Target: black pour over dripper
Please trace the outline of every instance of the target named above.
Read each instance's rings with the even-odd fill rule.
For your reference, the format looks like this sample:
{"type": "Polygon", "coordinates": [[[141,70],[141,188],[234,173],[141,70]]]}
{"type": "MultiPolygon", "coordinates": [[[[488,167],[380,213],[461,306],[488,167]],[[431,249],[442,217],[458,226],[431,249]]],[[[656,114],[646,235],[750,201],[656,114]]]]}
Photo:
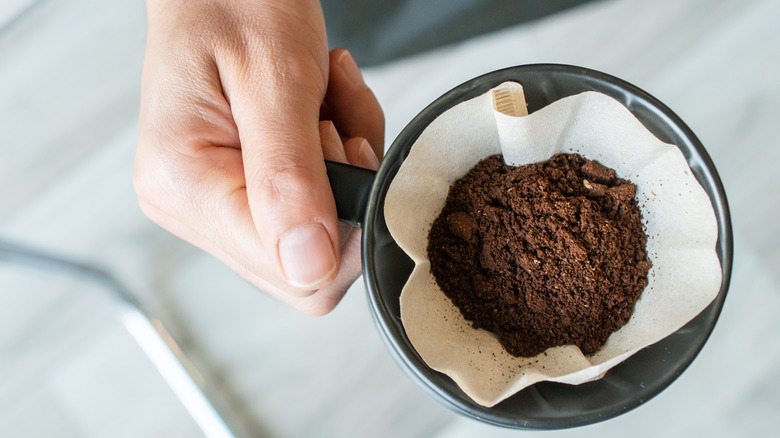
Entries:
{"type": "Polygon", "coordinates": [[[723,306],[729,285],[733,253],[732,232],[726,195],[714,165],[702,144],[680,118],[654,97],[627,82],[601,72],[568,65],[538,64],[507,68],[475,78],[449,91],[426,108],[412,120],[394,141],[377,172],[334,163],[326,163],[340,219],[363,228],[362,254],[364,275],[371,311],[379,332],[396,361],[420,386],[441,403],[459,413],[490,424],[519,429],[559,429],[595,423],[620,415],[646,402],[671,384],[691,363],[704,345],[713,329],[723,306]],[[415,264],[396,244],[384,220],[384,201],[391,182],[419,135],[439,115],[457,104],[480,95],[507,80],[523,84],[529,114],[561,98],[587,91],[600,92],[618,100],[660,140],[680,148],[695,176],[711,200],[718,226],[717,254],[722,270],[721,288],[715,300],[695,318],[670,336],[638,352],[612,369],[601,379],[576,386],[550,382],[537,383],[490,408],[474,403],[448,376],[428,368],[412,346],[401,323],[399,296],[415,264]]]}

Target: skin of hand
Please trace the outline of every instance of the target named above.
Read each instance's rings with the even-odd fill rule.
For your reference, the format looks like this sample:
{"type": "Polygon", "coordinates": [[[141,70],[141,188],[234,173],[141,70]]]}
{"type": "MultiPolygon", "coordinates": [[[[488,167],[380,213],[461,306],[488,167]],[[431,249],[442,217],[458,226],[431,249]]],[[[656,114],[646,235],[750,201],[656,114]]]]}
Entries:
{"type": "Polygon", "coordinates": [[[140,124],[135,163],[134,183],[142,212],[165,229],[212,254],[256,286],[306,314],[319,315],[331,312],[360,273],[360,231],[339,224],[324,164],[325,159],[376,169],[383,151],[385,116],[348,51],[337,49],[328,53],[322,9],[317,1],[158,0],[149,0],[147,45],[142,78],[140,124]]]}

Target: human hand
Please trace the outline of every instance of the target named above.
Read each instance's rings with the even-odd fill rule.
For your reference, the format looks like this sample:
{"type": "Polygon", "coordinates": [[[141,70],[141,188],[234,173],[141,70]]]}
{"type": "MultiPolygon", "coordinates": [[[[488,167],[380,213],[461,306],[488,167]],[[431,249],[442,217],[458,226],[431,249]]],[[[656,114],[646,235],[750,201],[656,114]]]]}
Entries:
{"type": "Polygon", "coordinates": [[[384,120],[381,109],[346,50],[336,50],[328,54],[324,23],[318,1],[216,1],[148,0],[148,45],[143,73],[140,124],[134,181],[143,213],[166,229],[212,254],[256,286],[307,314],[323,314],[331,311],[360,272],[359,230],[352,230],[341,240],[334,203],[323,162],[324,158],[376,169],[383,148],[384,120]],[[320,122],[321,114],[334,122],[320,122]]]}

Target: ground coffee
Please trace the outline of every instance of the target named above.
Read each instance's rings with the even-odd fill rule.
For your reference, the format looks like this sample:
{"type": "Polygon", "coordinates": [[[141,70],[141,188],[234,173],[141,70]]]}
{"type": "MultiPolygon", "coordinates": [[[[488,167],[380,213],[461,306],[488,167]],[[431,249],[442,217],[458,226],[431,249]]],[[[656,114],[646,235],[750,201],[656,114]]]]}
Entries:
{"type": "Polygon", "coordinates": [[[432,272],[440,287],[474,326],[494,332],[511,355],[529,357],[555,346],[575,344],[587,355],[599,351],[611,333],[626,323],[640,294],[646,286],[650,263],[645,249],[647,238],[635,197],[636,185],[616,177],[615,171],[575,154],[559,154],[547,161],[518,167],[507,166],[499,154],[483,160],[450,188],[445,207],[433,224],[429,235],[428,252],[432,272]]]}

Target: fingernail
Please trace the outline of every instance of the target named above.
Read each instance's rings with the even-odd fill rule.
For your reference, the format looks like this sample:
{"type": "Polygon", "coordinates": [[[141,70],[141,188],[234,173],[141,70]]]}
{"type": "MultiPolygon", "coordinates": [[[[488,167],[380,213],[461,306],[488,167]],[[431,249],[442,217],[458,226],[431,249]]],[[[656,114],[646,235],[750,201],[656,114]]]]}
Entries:
{"type": "Polygon", "coordinates": [[[329,130],[323,134],[321,132],[321,141],[323,156],[325,160],[344,163],[349,162],[340,137],[333,124],[329,122],[330,126],[329,130]]]}
{"type": "Polygon", "coordinates": [[[361,163],[362,167],[374,170],[378,169],[379,165],[378,159],[375,153],[366,139],[362,139],[359,148],[359,156],[361,163]]]}
{"type": "Polygon", "coordinates": [[[339,57],[338,62],[341,67],[351,82],[355,85],[365,85],[362,75],[359,68],[355,62],[351,55],[348,51],[344,51],[342,55],[339,57]]]}
{"type": "Polygon", "coordinates": [[[318,128],[320,133],[320,138],[322,145],[324,155],[326,160],[337,160],[346,159],[346,156],[343,152],[343,148],[340,136],[334,124],[328,120],[324,120],[319,122],[318,128]],[[340,154],[336,153],[334,157],[334,152],[341,152],[340,154]]]}
{"type": "Polygon", "coordinates": [[[329,277],[336,268],[336,260],[331,240],[329,235],[322,225],[316,224],[310,224],[293,229],[282,236],[279,242],[278,249],[285,277],[292,285],[305,288],[315,286],[329,277]]]}

